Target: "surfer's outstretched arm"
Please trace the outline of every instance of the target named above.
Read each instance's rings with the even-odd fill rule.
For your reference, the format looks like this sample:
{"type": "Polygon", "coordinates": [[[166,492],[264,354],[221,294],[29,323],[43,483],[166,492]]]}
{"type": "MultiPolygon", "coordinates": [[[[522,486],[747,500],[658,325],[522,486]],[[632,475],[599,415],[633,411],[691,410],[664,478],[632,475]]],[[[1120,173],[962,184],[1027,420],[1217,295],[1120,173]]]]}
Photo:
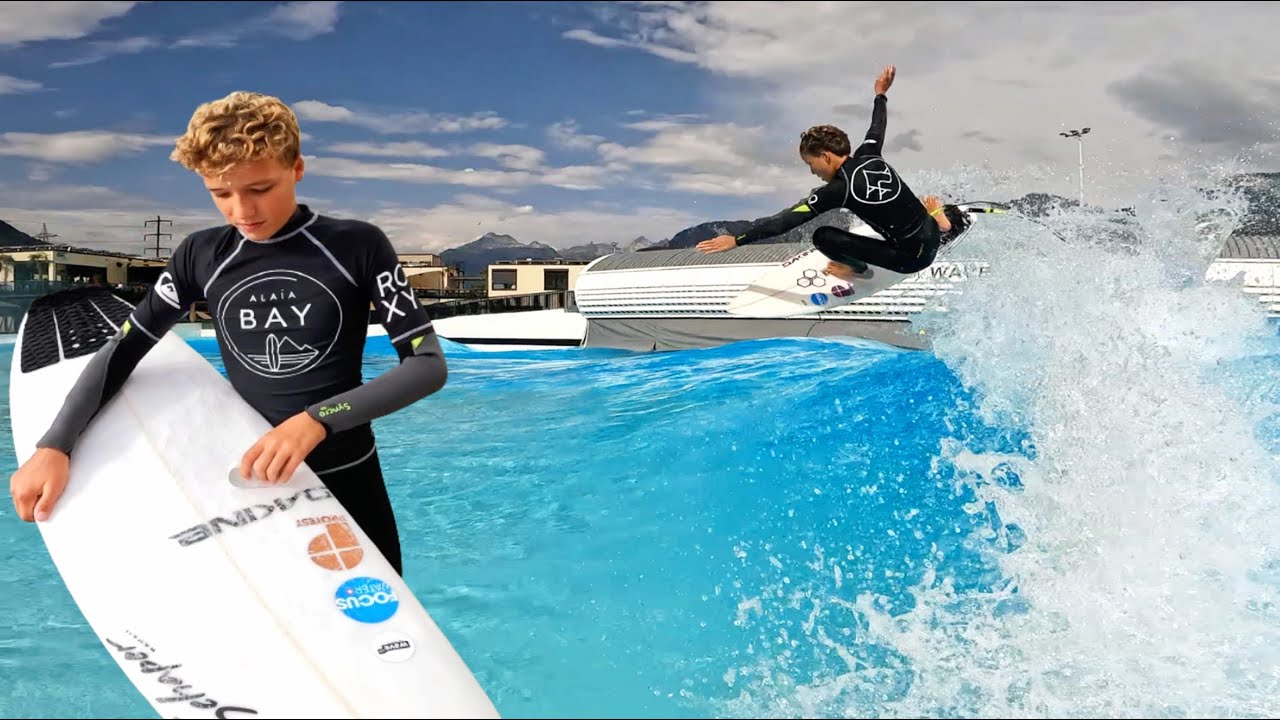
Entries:
{"type": "Polygon", "coordinates": [[[871,123],[860,147],[856,149],[854,156],[860,156],[883,155],[883,150],[887,128],[887,92],[896,74],[896,68],[891,65],[885,67],[875,81],[875,93],[871,123]]]}
{"type": "Polygon", "coordinates": [[[697,249],[706,252],[716,252],[725,250],[781,235],[814,219],[823,213],[843,206],[849,188],[843,174],[838,174],[832,181],[816,189],[806,198],[773,215],[754,220],[747,230],[736,236],[721,236],[699,243],[697,249]]]}
{"type": "Polygon", "coordinates": [[[874,98],[872,121],[862,144],[855,152],[856,156],[882,155],[887,125],[887,97],[883,94],[879,94],[874,98]]]}

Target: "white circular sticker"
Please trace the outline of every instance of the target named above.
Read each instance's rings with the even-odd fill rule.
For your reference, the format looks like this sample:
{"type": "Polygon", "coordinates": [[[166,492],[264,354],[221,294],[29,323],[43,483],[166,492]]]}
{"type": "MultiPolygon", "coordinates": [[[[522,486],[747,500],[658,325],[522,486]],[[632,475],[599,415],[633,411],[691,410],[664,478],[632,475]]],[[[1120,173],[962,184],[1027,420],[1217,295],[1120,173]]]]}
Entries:
{"type": "Polygon", "coordinates": [[[374,649],[379,658],[387,662],[399,663],[409,659],[414,653],[415,645],[409,637],[400,633],[381,633],[374,639],[374,649]]]}

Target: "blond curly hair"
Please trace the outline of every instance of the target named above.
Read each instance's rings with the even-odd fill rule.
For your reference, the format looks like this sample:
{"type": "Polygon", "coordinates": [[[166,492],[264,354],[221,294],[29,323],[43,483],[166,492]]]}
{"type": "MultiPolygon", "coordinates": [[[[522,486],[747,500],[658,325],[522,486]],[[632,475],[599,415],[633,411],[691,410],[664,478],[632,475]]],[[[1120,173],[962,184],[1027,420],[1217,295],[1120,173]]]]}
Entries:
{"type": "Polygon", "coordinates": [[[300,154],[300,131],[296,117],[292,110],[278,98],[260,93],[236,91],[220,99],[200,105],[190,119],[186,133],[178,138],[170,158],[204,177],[218,177],[236,165],[274,156],[287,166],[294,164],[300,154]]]}

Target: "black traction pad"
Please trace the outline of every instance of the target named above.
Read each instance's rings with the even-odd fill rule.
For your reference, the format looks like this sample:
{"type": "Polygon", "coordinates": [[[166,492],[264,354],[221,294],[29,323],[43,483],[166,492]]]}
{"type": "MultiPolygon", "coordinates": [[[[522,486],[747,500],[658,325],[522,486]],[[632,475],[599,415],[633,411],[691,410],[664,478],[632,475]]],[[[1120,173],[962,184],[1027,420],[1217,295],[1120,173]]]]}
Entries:
{"type": "Polygon", "coordinates": [[[21,371],[26,374],[65,360],[92,354],[102,347],[128,318],[133,309],[131,304],[115,295],[107,288],[90,286],[57,291],[35,299],[27,311],[21,349],[21,371]]]}

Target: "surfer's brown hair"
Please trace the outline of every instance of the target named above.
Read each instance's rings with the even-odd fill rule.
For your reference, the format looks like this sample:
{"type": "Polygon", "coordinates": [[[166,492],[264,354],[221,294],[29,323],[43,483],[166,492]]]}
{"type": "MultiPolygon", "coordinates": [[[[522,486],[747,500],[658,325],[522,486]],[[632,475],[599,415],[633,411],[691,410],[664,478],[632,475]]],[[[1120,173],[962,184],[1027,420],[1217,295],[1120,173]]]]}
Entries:
{"type": "Polygon", "coordinates": [[[799,147],[801,153],[808,156],[817,157],[825,151],[840,157],[848,156],[851,152],[851,143],[847,134],[838,127],[831,125],[818,125],[805,130],[801,135],[799,147]]]}

